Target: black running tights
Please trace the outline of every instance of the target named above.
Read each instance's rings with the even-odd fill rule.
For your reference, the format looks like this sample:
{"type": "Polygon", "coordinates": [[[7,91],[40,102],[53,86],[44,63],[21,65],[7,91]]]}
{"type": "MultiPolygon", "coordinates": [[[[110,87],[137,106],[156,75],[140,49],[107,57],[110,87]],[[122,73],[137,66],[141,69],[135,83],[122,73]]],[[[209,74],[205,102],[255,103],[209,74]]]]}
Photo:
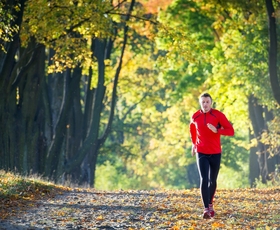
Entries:
{"type": "Polygon", "coordinates": [[[221,154],[207,154],[197,153],[197,163],[198,169],[200,176],[200,188],[202,200],[205,208],[208,208],[210,202],[212,204],[216,189],[217,185],[217,179],[220,167],[221,158],[221,154]]]}

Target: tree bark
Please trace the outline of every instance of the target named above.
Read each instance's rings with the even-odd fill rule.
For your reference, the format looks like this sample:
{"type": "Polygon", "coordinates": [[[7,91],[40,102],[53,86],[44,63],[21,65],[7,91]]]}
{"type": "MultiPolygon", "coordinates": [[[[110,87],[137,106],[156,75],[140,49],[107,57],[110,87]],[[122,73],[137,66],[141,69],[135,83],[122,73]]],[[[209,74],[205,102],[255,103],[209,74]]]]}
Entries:
{"type": "MultiPolygon", "coordinates": [[[[263,132],[269,132],[267,125],[267,122],[272,121],[273,117],[272,113],[270,112],[264,107],[258,104],[257,100],[252,94],[249,99],[249,113],[250,119],[252,123],[253,131],[254,135],[253,135],[257,142],[257,147],[251,147],[250,152],[250,176],[251,186],[255,186],[253,184],[257,178],[261,177],[261,182],[266,184],[269,179],[270,174],[275,171],[275,166],[278,162],[279,156],[270,156],[268,150],[268,146],[261,142],[261,136],[263,132]],[[258,169],[256,169],[256,158],[253,154],[257,154],[258,169]],[[256,174],[259,173],[259,175],[256,174]]],[[[250,134],[250,139],[254,138],[250,134]]]]}
{"type": "Polygon", "coordinates": [[[263,143],[260,142],[260,138],[262,133],[265,129],[265,125],[263,115],[262,117],[263,111],[262,107],[258,104],[257,100],[252,94],[249,99],[249,111],[250,119],[252,123],[254,134],[255,139],[256,137],[257,143],[257,150],[256,154],[258,155],[258,159],[260,174],[263,183],[265,183],[267,178],[267,174],[268,174],[266,161],[267,155],[266,149],[263,143]]]}
{"type": "Polygon", "coordinates": [[[278,57],[277,50],[278,47],[277,42],[277,33],[276,16],[275,11],[272,0],[266,0],[266,7],[268,16],[269,28],[269,74],[272,91],[274,97],[278,104],[280,105],[280,88],[278,76],[277,65],[277,55],[278,57]]]}
{"type": "MultiPolygon", "coordinates": [[[[128,29],[128,25],[124,25],[124,38],[121,55],[119,61],[118,67],[115,74],[111,102],[110,112],[107,124],[103,133],[99,138],[100,126],[100,121],[103,104],[103,101],[106,89],[104,85],[105,77],[105,66],[104,61],[106,57],[105,54],[109,56],[111,54],[108,51],[112,49],[113,45],[111,39],[107,44],[104,40],[94,39],[94,54],[97,59],[98,65],[98,81],[96,89],[94,91],[94,97],[92,114],[92,118],[90,122],[91,129],[88,133],[88,135],[85,139],[77,157],[69,160],[67,164],[66,171],[69,173],[78,166],[82,163],[82,183],[88,182],[89,186],[94,187],[95,174],[98,155],[98,151],[107,138],[111,130],[114,114],[115,107],[117,96],[117,89],[118,81],[122,64],[122,61],[128,37],[127,33],[128,29]]],[[[135,2],[136,1],[132,0],[125,21],[126,23],[130,18],[135,2]]]]}

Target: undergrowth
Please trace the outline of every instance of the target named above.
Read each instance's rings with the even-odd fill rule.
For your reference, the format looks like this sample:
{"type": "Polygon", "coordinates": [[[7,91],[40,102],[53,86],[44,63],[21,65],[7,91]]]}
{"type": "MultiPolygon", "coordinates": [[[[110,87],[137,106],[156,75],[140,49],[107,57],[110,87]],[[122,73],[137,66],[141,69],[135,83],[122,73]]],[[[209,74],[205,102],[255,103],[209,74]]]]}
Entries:
{"type": "Polygon", "coordinates": [[[27,208],[34,205],[36,200],[43,199],[55,196],[56,194],[61,193],[68,190],[70,188],[63,187],[50,182],[45,181],[39,178],[32,177],[26,178],[28,177],[23,177],[13,173],[0,170],[0,219],[4,219],[13,213],[18,209],[23,208],[21,209],[27,208]]]}

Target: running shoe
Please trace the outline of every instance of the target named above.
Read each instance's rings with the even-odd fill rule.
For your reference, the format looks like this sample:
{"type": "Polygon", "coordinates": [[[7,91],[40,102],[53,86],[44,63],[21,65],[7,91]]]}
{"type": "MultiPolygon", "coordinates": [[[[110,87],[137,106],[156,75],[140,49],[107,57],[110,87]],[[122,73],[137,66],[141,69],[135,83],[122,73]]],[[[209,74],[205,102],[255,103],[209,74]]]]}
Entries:
{"type": "Polygon", "coordinates": [[[203,214],[203,219],[210,219],[211,217],[209,212],[209,208],[205,208],[203,214]]]}
{"type": "Polygon", "coordinates": [[[213,218],[215,214],[214,207],[213,209],[213,204],[209,204],[209,213],[211,218],[213,218]]]}

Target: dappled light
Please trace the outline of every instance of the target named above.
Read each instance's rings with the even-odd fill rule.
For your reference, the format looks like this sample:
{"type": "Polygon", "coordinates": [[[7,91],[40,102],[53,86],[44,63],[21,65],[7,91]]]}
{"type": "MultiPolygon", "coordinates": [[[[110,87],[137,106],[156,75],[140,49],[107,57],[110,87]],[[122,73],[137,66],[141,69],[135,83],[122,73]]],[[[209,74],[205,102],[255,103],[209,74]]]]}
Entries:
{"type": "MultiPolygon", "coordinates": [[[[279,203],[280,199],[280,127],[279,38],[279,1],[273,0],[260,1],[206,0],[38,0],[2,0],[0,4],[0,229],[105,229],[124,229],[131,230],[162,229],[174,230],[195,229],[254,229],[277,230],[280,225],[279,203]],[[221,111],[228,120],[223,126],[234,127],[234,136],[221,136],[222,146],[212,151],[222,151],[217,185],[214,202],[215,217],[206,191],[203,206],[200,194],[200,178],[193,146],[199,142],[202,151],[219,142],[199,141],[192,143],[189,128],[192,114],[201,109],[197,98],[203,93],[210,93],[212,109],[221,111]]],[[[221,117],[210,117],[210,128],[213,139],[219,140],[221,134],[227,134],[221,123],[221,117]]],[[[198,128],[209,133],[201,118],[198,128]]],[[[207,170],[203,175],[207,179],[207,170]]]]}
{"type": "Polygon", "coordinates": [[[202,220],[202,206],[198,189],[176,190],[152,190],[148,191],[140,190],[117,190],[109,192],[100,190],[90,189],[58,187],[50,183],[46,186],[46,182],[38,180],[35,185],[33,179],[15,177],[11,174],[1,175],[0,180],[1,185],[0,189],[1,208],[0,225],[17,223],[18,227],[22,226],[42,228],[48,229],[54,226],[59,229],[67,227],[85,229],[127,229],[131,230],[142,229],[168,229],[172,230],[195,229],[278,229],[279,225],[279,210],[280,188],[275,187],[270,189],[219,189],[217,192],[214,205],[216,212],[215,218],[208,220],[202,220]],[[14,189],[13,194],[7,194],[8,187],[12,186],[10,181],[14,181],[13,184],[14,189]],[[24,218],[28,218],[29,222],[23,222],[24,218]]]}

